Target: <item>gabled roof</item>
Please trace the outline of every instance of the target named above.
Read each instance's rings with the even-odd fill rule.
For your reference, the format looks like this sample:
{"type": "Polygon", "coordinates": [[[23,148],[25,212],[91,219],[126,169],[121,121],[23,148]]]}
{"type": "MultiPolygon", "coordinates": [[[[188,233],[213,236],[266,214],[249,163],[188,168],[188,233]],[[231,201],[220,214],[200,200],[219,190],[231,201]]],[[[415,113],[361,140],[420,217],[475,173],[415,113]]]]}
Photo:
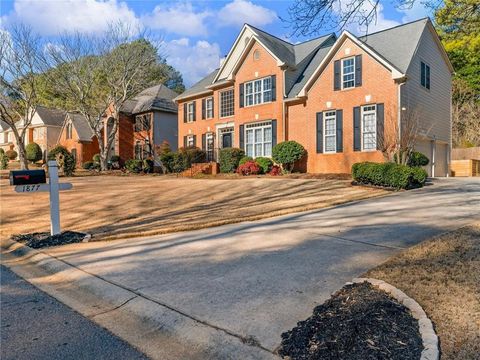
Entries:
{"type": "Polygon", "coordinates": [[[122,109],[123,112],[131,114],[135,114],[153,110],[177,113],[177,105],[173,100],[178,94],[173,91],[162,84],[159,84],[146,89],[141,92],[131,100],[127,101],[124,105],[122,109]]]}
{"type": "Polygon", "coordinates": [[[42,121],[45,125],[58,126],[62,126],[65,116],[65,111],[57,109],[53,109],[42,106],[37,106],[36,108],[36,112],[42,121]]]}
{"type": "Polygon", "coordinates": [[[178,100],[183,98],[187,98],[193,95],[201,94],[203,92],[210,92],[212,91],[206,88],[213,83],[213,81],[219,70],[220,69],[216,69],[204,78],[199,81],[193,85],[188,89],[181,94],[177,96],[174,100],[178,100]]]}
{"type": "Polygon", "coordinates": [[[10,127],[7,123],[2,120],[0,120],[0,131],[3,132],[9,129],[10,129],[10,127]]]}
{"type": "Polygon", "coordinates": [[[66,119],[66,121],[71,120],[72,124],[76,131],[79,139],[79,141],[91,141],[94,136],[94,132],[93,131],[89,125],[87,120],[83,115],[76,113],[68,113],[66,119]]]}

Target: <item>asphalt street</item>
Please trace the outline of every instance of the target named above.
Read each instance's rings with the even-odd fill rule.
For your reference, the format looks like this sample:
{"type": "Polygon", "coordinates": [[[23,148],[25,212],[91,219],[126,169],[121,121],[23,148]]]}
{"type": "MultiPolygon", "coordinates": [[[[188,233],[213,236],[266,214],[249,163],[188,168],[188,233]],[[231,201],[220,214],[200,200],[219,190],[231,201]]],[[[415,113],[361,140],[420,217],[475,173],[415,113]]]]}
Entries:
{"type": "Polygon", "coordinates": [[[33,286],[23,279],[19,277],[4,266],[0,266],[1,285],[0,294],[1,335],[0,358],[6,360],[77,359],[110,359],[147,359],[144,355],[123,341],[66,306],[33,286]]]}

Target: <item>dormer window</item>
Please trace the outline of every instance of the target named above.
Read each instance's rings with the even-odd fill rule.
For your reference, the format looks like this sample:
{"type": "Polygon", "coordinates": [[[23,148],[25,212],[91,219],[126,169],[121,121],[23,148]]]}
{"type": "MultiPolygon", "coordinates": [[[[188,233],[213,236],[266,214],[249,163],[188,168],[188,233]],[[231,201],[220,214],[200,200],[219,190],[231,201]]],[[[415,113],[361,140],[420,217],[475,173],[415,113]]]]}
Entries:
{"type": "Polygon", "coordinates": [[[66,139],[72,139],[72,124],[70,121],[66,126],[66,139]]]}

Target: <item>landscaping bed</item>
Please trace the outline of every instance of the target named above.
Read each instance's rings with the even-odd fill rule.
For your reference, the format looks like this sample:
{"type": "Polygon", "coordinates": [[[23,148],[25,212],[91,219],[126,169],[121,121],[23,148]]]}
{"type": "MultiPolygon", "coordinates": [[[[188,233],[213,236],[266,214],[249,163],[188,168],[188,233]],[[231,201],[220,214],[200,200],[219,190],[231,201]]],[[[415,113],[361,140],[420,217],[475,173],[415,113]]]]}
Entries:
{"type": "Polygon", "coordinates": [[[418,323],[411,315],[408,309],[384,292],[367,283],[359,283],[345,286],[323,304],[315,308],[312,316],[306,320],[299,322],[295,328],[282,334],[282,341],[279,354],[285,358],[294,359],[401,359],[409,360],[420,359],[423,348],[421,336],[419,332],[418,323]]]}
{"type": "Polygon", "coordinates": [[[26,234],[22,234],[12,235],[11,239],[18,242],[22,243],[32,248],[36,249],[48,247],[82,242],[87,234],[78,232],[71,231],[66,231],[56,235],[51,236],[49,232],[41,232],[26,234]]]}
{"type": "Polygon", "coordinates": [[[382,280],[398,288],[417,301],[434,324],[435,330],[439,338],[441,357],[445,360],[455,359],[470,360],[479,359],[480,349],[480,222],[440,236],[439,236],[410,248],[394,258],[364,274],[363,276],[382,280]]]}

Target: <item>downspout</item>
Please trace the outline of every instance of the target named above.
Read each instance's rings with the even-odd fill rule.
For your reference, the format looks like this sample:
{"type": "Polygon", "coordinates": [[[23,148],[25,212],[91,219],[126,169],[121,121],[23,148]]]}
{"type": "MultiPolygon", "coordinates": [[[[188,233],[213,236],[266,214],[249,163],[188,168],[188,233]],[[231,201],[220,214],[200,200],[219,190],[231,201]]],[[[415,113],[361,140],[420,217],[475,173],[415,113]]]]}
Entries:
{"type": "Polygon", "coordinates": [[[398,99],[398,117],[397,121],[398,135],[398,144],[402,143],[401,142],[401,126],[402,106],[402,97],[401,93],[402,87],[406,82],[405,78],[402,82],[398,84],[398,95],[397,93],[398,99]]]}
{"type": "Polygon", "coordinates": [[[283,97],[282,102],[283,100],[282,109],[282,119],[283,137],[283,141],[287,141],[286,114],[286,105],[285,101],[286,97],[286,69],[283,69],[283,97]]]}

